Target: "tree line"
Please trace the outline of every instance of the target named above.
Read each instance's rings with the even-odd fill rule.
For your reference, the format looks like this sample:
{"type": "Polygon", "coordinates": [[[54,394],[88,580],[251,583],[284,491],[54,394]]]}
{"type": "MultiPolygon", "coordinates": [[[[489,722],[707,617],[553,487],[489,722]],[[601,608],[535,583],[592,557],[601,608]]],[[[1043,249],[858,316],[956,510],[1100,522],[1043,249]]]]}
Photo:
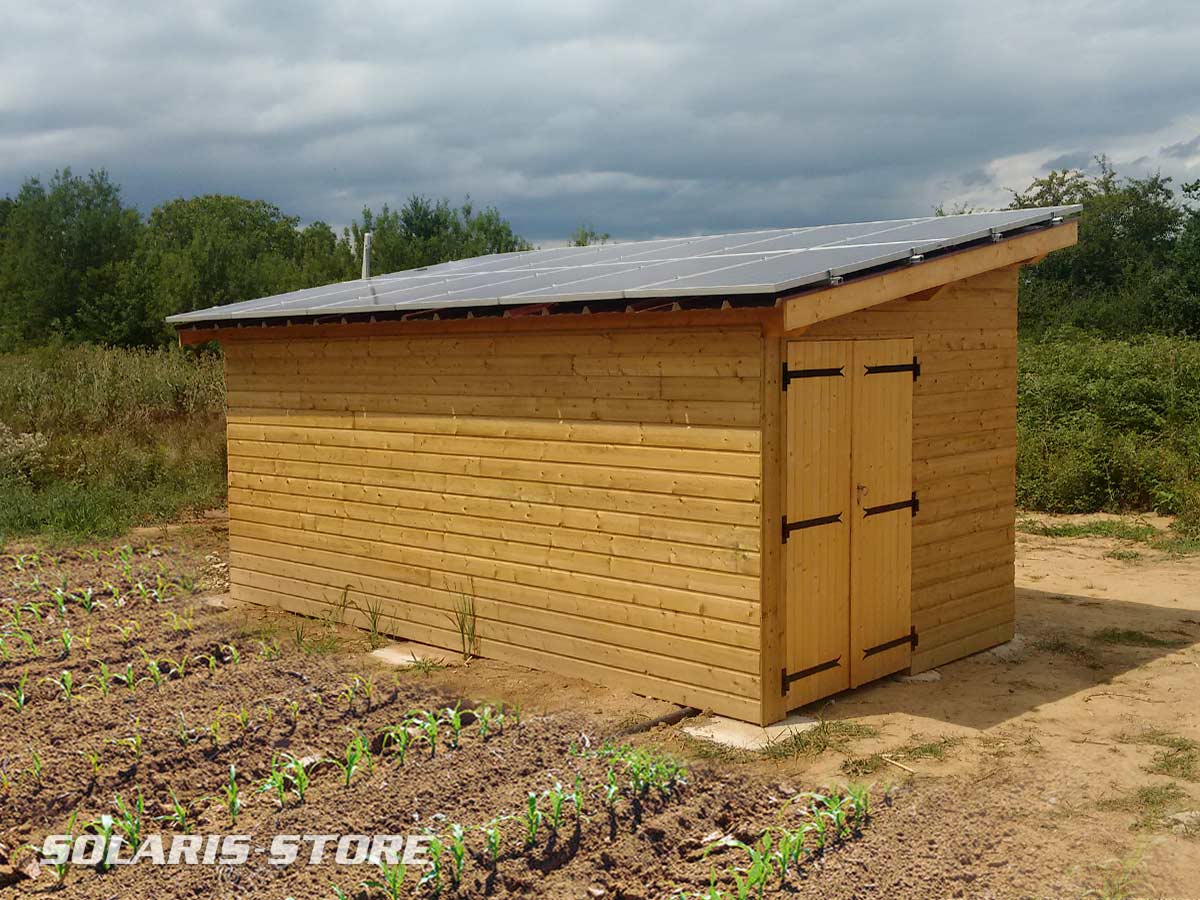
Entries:
{"type": "Polygon", "coordinates": [[[15,195],[0,199],[0,353],[56,340],[148,347],[171,340],[172,332],[163,319],[171,314],[355,278],[361,273],[362,232],[373,231],[372,266],[380,274],[449,260],[532,248],[493,207],[477,209],[468,201],[459,206],[414,194],[398,208],[363,209],[361,217],[339,233],[323,220],[305,225],[270,202],[216,194],[170,200],[145,217],[123,200],[120,187],[101,169],[81,178],[65,168],[45,182],[36,176],[26,180],[15,195]]]}
{"type": "MultiPolygon", "coordinates": [[[[227,195],[207,195],[164,202],[146,217],[122,199],[121,189],[102,169],[79,177],[66,168],[47,180],[29,177],[14,196],[0,198],[0,353],[56,340],[150,347],[171,340],[166,315],[355,278],[361,270],[362,233],[374,232],[373,271],[382,273],[479,255],[532,248],[493,207],[481,208],[413,195],[398,208],[367,209],[340,233],[322,220],[305,225],[270,202],[227,195]]],[[[1040,332],[1069,326],[1113,336],[1152,332],[1200,337],[1200,181],[1183,185],[1178,193],[1168,177],[1121,178],[1102,156],[1094,173],[1058,169],[1013,193],[1012,208],[1083,202],[1080,243],[1023,272],[1021,287],[1022,330],[1040,332]]],[[[580,226],[568,239],[576,245],[604,242],[609,236],[589,226],[580,226]]]]}

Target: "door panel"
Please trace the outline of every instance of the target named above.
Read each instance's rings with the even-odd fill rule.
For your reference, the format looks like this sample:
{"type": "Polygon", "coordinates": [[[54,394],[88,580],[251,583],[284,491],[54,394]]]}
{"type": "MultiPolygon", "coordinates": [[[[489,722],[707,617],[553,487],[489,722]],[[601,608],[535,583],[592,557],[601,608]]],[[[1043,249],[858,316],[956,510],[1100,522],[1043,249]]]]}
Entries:
{"type": "Polygon", "coordinates": [[[786,587],[786,672],[794,677],[786,692],[788,708],[793,708],[850,687],[850,634],[851,423],[853,344],[845,341],[793,342],[787,344],[787,368],[796,374],[788,382],[786,406],[787,437],[784,515],[792,527],[785,543],[786,587]],[[839,520],[809,525],[805,523],[837,515],[839,520]],[[829,667],[807,675],[802,674],[823,664],[829,667]]]}
{"type": "Polygon", "coordinates": [[[912,510],[906,503],[912,500],[912,408],[913,376],[911,371],[871,371],[880,367],[904,366],[913,360],[912,340],[853,341],[852,461],[851,472],[853,517],[850,529],[850,684],[854,687],[909,666],[912,647],[908,641],[911,625],[911,560],[912,510]]]}

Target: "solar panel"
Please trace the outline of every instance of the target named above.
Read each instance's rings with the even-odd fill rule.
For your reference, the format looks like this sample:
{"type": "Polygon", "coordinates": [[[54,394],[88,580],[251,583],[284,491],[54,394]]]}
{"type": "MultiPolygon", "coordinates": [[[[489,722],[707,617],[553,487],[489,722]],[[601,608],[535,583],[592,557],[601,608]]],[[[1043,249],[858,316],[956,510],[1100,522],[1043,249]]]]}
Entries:
{"type": "Polygon", "coordinates": [[[914,254],[933,253],[1008,234],[1079,213],[1079,205],[783,229],[514,252],[447,262],[421,268],[303,290],[170,316],[168,321],[179,325],[274,318],[436,310],[440,309],[679,296],[777,294],[902,261],[914,254]]]}

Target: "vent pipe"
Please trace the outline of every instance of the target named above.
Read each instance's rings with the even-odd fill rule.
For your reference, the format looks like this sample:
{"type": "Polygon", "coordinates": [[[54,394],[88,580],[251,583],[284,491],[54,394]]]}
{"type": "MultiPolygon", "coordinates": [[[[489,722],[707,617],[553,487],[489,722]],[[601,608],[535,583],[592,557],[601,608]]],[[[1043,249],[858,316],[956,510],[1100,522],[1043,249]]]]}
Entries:
{"type": "Polygon", "coordinates": [[[371,276],[371,253],[373,238],[373,232],[366,232],[363,236],[362,280],[369,280],[371,276]]]}

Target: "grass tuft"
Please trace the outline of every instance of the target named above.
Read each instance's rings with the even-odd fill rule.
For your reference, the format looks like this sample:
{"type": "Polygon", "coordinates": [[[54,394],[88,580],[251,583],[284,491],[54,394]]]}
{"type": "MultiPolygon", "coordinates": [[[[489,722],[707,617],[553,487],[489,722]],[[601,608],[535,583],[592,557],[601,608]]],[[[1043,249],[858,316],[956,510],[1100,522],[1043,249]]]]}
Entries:
{"type": "Polygon", "coordinates": [[[769,758],[779,758],[818,755],[829,750],[842,750],[852,741],[857,739],[878,736],[878,731],[874,727],[846,720],[830,720],[820,717],[817,725],[804,731],[794,732],[785,738],[768,744],[762,752],[769,758]]]}
{"type": "Polygon", "coordinates": [[[1142,631],[1130,629],[1106,628],[1093,632],[1091,636],[1092,640],[1108,644],[1156,648],[1184,646],[1187,642],[1177,639],[1169,639],[1159,638],[1142,631]]]}

